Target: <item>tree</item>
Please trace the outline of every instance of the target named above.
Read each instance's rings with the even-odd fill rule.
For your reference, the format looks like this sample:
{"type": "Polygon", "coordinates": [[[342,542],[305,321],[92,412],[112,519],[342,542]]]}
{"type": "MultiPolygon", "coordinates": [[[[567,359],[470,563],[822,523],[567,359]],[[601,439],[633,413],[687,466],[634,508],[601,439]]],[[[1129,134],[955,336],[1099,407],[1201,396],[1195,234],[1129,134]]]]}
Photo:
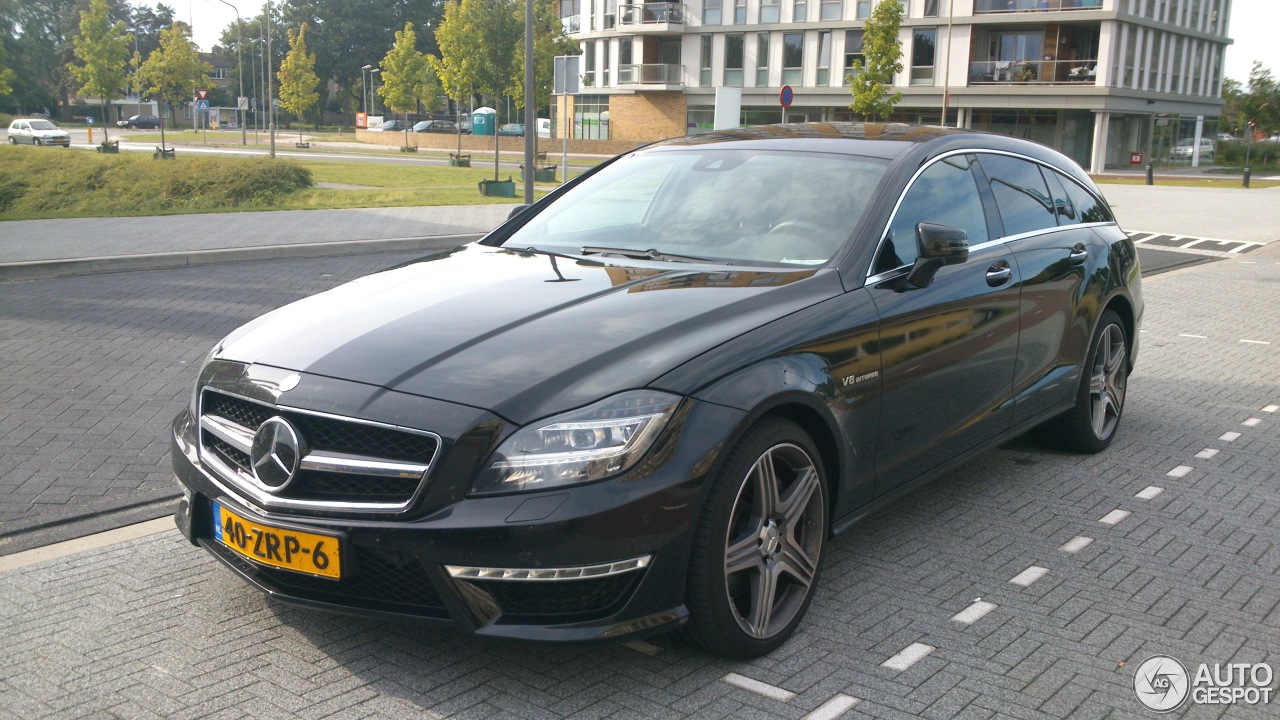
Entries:
{"type": "Polygon", "coordinates": [[[1248,80],[1248,93],[1239,96],[1236,103],[1240,117],[1240,124],[1247,127],[1249,120],[1256,122],[1256,132],[1270,134],[1280,131],[1280,87],[1269,69],[1263,66],[1261,62],[1255,61],[1248,80]]]}
{"type": "Polygon", "coordinates": [[[80,33],[73,38],[74,52],[82,64],[70,64],[69,69],[80,85],[81,91],[89,95],[101,98],[103,107],[103,129],[104,145],[108,136],[109,117],[108,106],[110,99],[119,95],[125,86],[127,78],[126,67],[129,60],[132,36],[126,33],[124,21],[109,22],[107,0],[91,0],[89,10],[80,12],[80,33]]]}
{"type": "MultiPolygon", "coordinates": [[[[517,18],[515,0],[459,0],[446,7],[445,16],[435,34],[441,57],[430,61],[452,97],[459,97],[461,88],[473,89],[492,101],[496,107],[513,86],[516,72],[516,53],[512,50],[523,45],[523,22],[517,18]]],[[[495,181],[499,179],[498,142],[495,135],[495,181]]]]}
{"type": "Polygon", "coordinates": [[[0,37],[0,95],[7,95],[13,93],[13,88],[12,83],[15,75],[13,71],[9,66],[9,62],[8,55],[5,49],[4,41],[3,37],[0,37]]]}
{"type": "MultiPolygon", "coordinates": [[[[467,60],[469,55],[463,45],[464,34],[458,30],[465,22],[460,3],[455,0],[446,4],[440,28],[436,31],[435,36],[440,55],[427,55],[426,59],[440,84],[445,95],[457,105],[460,119],[461,108],[465,99],[470,97],[474,83],[467,60]]],[[[457,156],[461,157],[461,127],[459,123],[457,134],[457,156]]]]}
{"type": "Polygon", "coordinates": [[[866,118],[882,118],[891,113],[894,107],[902,98],[901,92],[889,93],[895,75],[903,70],[901,46],[898,39],[898,34],[904,12],[902,3],[897,0],[879,0],[864,26],[864,46],[865,68],[861,60],[855,60],[850,75],[852,100],[851,109],[866,118]]]}
{"type": "Polygon", "coordinates": [[[299,141],[302,141],[302,114],[308,109],[315,105],[319,98],[317,90],[319,80],[314,71],[316,59],[315,54],[307,54],[306,33],[308,26],[304,23],[296,33],[290,28],[287,32],[290,49],[282,62],[278,73],[280,105],[286,110],[297,115],[299,122],[299,141]]]}
{"type": "MultiPolygon", "coordinates": [[[[142,93],[161,100],[168,105],[171,116],[174,104],[188,102],[198,87],[209,85],[208,73],[214,68],[200,60],[196,47],[190,38],[187,26],[175,23],[161,32],[159,46],[140,66],[135,76],[135,80],[142,93]]],[[[162,148],[165,147],[164,131],[166,123],[162,112],[161,132],[162,136],[162,148]]]]}
{"type": "Polygon", "coordinates": [[[163,30],[176,22],[175,9],[159,2],[154,9],[145,5],[141,5],[133,9],[128,22],[129,30],[135,39],[137,52],[145,59],[159,47],[160,34],[163,30]]]}
{"type": "MultiPolygon", "coordinates": [[[[534,82],[535,108],[550,108],[554,69],[554,57],[562,55],[578,55],[581,51],[579,45],[567,36],[560,18],[557,0],[534,0],[534,61],[535,77],[534,82]]],[[[525,93],[524,89],[525,67],[523,42],[516,49],[516,72],[513,91],[517,106],[523,109],[525,93]]],[[[516,10],[519,15],[519,21],[523,24],[523,3],[516,3],[516,10]]]]}
{"type": "MultiPolygon", "coordinates": [[[[378,88],[378,94],[383,97],[386,105],[394,111],[407,113],[416,110],[419,102],[434,100],[437,88],[425,55],[416,49],[417,38],[412,22],[406,22],[404,29],[395,33],[396,41],[393,47],[381,61],[382,86],[378,88]]],[[[408,128],[406,123],[404,145],[408,146],[408,128]]]]}

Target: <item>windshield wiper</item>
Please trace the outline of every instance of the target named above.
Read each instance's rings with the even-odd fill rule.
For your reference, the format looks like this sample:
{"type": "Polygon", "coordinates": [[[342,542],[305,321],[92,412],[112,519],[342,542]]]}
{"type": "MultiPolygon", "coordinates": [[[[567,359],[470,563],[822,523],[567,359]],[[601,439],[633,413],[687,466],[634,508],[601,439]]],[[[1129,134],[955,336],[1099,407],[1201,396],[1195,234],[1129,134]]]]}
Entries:
{"type": "Polygon", "coordinates": [[[728,265],[733,265],[729,262],[721,259],[714,259],[694,256],[675,254],[661,252],[653,248],[647,250],[586,246],[580,249],[581,255],[617,255],[633,259],[680,262],[701,262],[728,265]]]}

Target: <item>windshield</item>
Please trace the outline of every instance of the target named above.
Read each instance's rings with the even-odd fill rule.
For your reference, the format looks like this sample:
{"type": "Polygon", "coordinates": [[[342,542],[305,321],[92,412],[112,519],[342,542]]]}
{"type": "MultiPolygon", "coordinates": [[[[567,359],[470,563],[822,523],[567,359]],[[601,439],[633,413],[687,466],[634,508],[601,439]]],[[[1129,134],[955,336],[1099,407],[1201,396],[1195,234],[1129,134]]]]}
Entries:
{"type": "Polygon", "coordinates": [[[33,120],[28,123],[33,130],[58,130],[57,126],[50,122],[45,120],[33,120]]]}
{"type": "Polygon", "coordinates": [[[642,153],[619,159],[567,193],[507,239],[503,246],[514,248],[532,247],[568,254],[592,253],[607,254],[609,249],[682,259],[697,258],[732,264],[815,265],[826,263],[848,238],[885,171],[886,160],[838,154],[783,151],[692,149],[642,153]]]}

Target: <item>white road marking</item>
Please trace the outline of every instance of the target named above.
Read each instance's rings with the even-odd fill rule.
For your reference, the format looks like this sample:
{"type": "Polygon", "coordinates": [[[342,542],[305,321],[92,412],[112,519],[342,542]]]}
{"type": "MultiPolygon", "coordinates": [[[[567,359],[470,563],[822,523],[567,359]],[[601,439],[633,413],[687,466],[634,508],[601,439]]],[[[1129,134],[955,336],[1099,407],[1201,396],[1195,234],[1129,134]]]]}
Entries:
{"type": "Polygon", "coordinates": [[[788,702],[795,697],[795,693],[786,690],[763,682],[734,673],[729,673],[722,678],[723,682],[759,695],[784,702],[788,702]]]}
{"type": "Polygon", "coordinates": [[[1197,453],[1195,457],[1201,459],[1210,459],[1219,454],[1219,450],[1211,448],[1207,448],[1197,453]]]}
{"type": "Polygon", "coordinates": [[[1155,486],[1149,486],[1134,496],[1144,500],[1149,500],[1153,499],[1162,493],[1165,489],[1155,486]]]}
{"type": "Polygon", "coordinates": [[[1278,410],[1280,410],[1280,405],[1272,404],[1263,408],[1262,412],[1270,413],[1274,413],[1278,410]]]}
{"type": "Polygon", "coordinates": [[[1240,437],[1241,437],[1241,433],[1237,432],[1227,432],[1222,435],[1217,439],[1227,442],[1233,442],[1240,437]]]}
{"type": "Polygon", "coordinates": [[[653,656],[661,652],[662,647],[643,641],[636,640],[623,643],[623,646],[646,655],[653,656]]]}
{"type": "Polygon", "coordinates": [[[84,537],[9,555],[0,558],[0,573],[45,561],[65,557],[89,550],[96,549],[139,538],[174,530],[175,524],[171,515],[160,518],[84,537]]]}
{"type": "Polygon", "coordinates": [[[1165,476],[1176,478],[1182,478],[1192,472],[1193,468],[1189,466],[1181,465],[1169,471],[1165,476]]]}
{"type": "Polygon", "coordinates": [[[1250,418],[1240,424],[1243,426],[1248,427],[1255,427],[1262,423],[1262,420],[1259,418],[1250,418]]]}
{"type": "Polygon", "coordinates": [[[1112,526],[1116,525],[1130,516],[1132,512],[1120,509],[1116,509],[1099,519],[1099,523],[1112,526]]]}
{"type": "Polygon", "coordinates": [[[967,608],[951,618],[953,621],[966,626],[971,625],[975,622],[996,609],[997,605],[985,601],[977,600],[967,608]]]}
{"type": "Polygon", "coordinates": [[[1193,338],[1198,339],[1207,339],[1207,336],[1197,335],[1192,334],[1180,333],[1179,337],[1193,338]]]}
{"type": "Polygon", "coordinates": [[[840,717],[850,709],[860,703],[860,699],[843,694],[837,695],[809,713],[803,716],[801,720],[834,720],[840,717]]]}
{"type": "Polygon", "coordinates": [[[1031,566],[1010,580],[1010,583],[1023,587],[1029,586],[1049,573],[1047,568],[1036,566],[1031,566]]]}
{"type": "Polygon", "coordinates": [[[1060,551],[1069,554],[1074,554],[1082,550],[1093,542],[1093,539],[1085,536],[1077,536],[1059,548],[1060,551]]]}
{"type": "Polygon", "coordinates": [[[904,671],[937,649],[932,646],[917,642],[910,645],[885,662],[880,666],[899,671],[904,671]]]}
{"type": "Polygon", "coordinates": [[[1269,345],[1272,343],[1269,341],[1261,341],[1246,339],[1241,339],[1240,341],[1241,343],[1252,344],[1265,345],[1269,345]]]}

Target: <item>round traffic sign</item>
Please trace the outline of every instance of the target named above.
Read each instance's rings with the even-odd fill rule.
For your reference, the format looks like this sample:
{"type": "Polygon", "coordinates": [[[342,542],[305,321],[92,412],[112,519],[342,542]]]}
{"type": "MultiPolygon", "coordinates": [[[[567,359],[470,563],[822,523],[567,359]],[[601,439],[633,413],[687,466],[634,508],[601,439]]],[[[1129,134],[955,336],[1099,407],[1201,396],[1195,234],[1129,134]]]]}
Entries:
{"type": "Polygon", "coordinates": [[[90,126],[94,125],[94,119],[92,116],[88,116],[87,118],[86,116],[86,124],[90,126]]]}
{"type": "Polygon", "coordinates": [[[794,98],[794,93],[790,85],[783,85],[779,93],[779,101],[781,106],[785,108],[790,107],[794,98]]]}

